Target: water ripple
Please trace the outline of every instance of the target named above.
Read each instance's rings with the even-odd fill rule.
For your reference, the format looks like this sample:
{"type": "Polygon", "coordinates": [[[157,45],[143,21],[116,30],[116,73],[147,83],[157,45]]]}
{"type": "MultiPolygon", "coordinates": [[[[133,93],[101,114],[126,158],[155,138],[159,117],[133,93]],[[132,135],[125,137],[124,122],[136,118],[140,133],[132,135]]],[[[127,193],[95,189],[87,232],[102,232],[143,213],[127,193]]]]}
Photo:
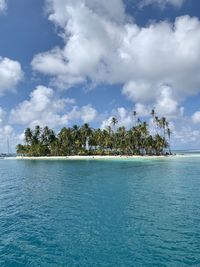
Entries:
{"type": "Polygon", "coordinates": [[[89,266],[196,266],[200,266],[200,177],[200,158],[184,159],[170,160],[171,159],[144,162],[118,161],[109,162],[103,161],[69,161],[0,161],[0,266],[89,266]]]}

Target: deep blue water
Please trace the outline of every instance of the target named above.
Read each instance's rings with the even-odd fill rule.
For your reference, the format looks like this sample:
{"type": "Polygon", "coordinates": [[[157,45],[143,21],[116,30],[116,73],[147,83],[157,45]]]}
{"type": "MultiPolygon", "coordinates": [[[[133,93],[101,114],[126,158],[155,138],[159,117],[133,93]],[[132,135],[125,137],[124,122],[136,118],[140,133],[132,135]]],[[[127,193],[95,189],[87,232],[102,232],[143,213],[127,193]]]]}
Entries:
{"type": "Polygon", "coordinates": [[[35,161],[0,160],[0,266],[37,266],[92,266],[200,266],[200,157],[189,158],[185,158],[133,161],[35,161]]]}

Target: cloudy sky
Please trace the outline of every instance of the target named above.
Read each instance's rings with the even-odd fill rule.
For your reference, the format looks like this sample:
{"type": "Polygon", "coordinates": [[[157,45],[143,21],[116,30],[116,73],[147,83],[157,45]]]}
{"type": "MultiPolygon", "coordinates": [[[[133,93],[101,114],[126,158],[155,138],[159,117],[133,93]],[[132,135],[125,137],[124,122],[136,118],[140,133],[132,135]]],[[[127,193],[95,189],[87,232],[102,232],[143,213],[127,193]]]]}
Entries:
{"type": "Polygon", "coordinates": [[[111,116],[117,116],[120,125],[131,127],[133,122],[132,113],[135,109],[140,118],[148,121],[150,110],[154,107],[158,116],[166,116],[170,122],[173,134],[172,139],[172,145],[173,149],[200,148],[200,11],[200,2],[196,0],[70,0],[0,0],[0,149],[0,153],[7,150],[6,142],[8,138],[13,152],[16,144],[22,140],[23,132],[26,127],[33,127],[38,124],[42,126],[48,125],[57,131],[64,126],[70,126],[74,124],[90,123],[92,127],[105,127],[109,122],[111,116]]]}

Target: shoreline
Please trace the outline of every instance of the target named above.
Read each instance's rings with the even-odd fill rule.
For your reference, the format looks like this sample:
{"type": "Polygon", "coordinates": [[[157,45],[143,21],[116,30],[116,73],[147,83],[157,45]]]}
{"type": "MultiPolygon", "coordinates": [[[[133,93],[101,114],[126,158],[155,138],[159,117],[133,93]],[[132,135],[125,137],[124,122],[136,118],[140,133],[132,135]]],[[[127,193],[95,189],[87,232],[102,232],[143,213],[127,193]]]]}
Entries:
{"type": "Polygon", "coordinates": [[[12,160],[69,160],[73,161],[84,160],[132,160],[139,160],[164,159],[168,159],[187,158],[200,158],[200,153],[195,153],[191,154],[183,154],[163,155],[157,156],[155,155],[151,156],[143,155],[145,156],[137,155],[126,156],[124,155],[121,156],[117,155],[110,155],[112,156],[106,155],[93,155],[95,156],[89,155],[83,156],[79,155],[67,156],[39,156],[35,157],[29,156],[25,156],[5,157],[1,159],[12,160]]]}
{"type": "Polygon", "coordinates": [[[13,159],[22,160],[112,160],[119,159],[117,160],[135,159],[154,159],[167,158],[176,157],[175,155],[171,155],[167,156],[163,155],[159,156],[142,156],[138,155],[126,156],[118,156],[120,155],[114,156],[107,156],[109,155],[101,156],[96,155],[92,156],[85,156],[75,155],[73,156],[43,156],[37,157],[19,156],[18,156],[13,159]]]}

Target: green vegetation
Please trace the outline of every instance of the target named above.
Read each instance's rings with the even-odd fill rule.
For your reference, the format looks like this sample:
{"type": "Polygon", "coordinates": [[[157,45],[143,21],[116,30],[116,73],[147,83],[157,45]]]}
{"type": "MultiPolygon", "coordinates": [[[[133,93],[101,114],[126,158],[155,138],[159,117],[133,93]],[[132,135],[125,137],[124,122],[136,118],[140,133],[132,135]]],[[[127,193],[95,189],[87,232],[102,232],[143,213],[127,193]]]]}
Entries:
{"type": "Polygon", "coordinates": [[[19,144],[17,146],[17,154],[27,156],[56,156],[79,155],[160,155],[165,154],[168,150],[170,154],[170,142],[171,130],[169,129],[169,125],[165,118],[159,118],[155,115],[155,111],[152,110],[151,114],[154,124],[154,135],[150,135],[148,126],[146,122],[141,122],[137,116],[136,112],[133,112],[134,124],[132,128],[127,130],[125,127],[116,128],[118,122],[115,117],[112,118],[111,123],[105,130],[90,128],[89,124],[86,123],[80,127],[76,125],[70,128],[62,128],[60,132],[56,135],[55,132],[47,127],[41,128],[40,126],[36,126],[34,130],[27,128],[24,133],[25,139],[24,137],[25,145],[19,144]]]}

